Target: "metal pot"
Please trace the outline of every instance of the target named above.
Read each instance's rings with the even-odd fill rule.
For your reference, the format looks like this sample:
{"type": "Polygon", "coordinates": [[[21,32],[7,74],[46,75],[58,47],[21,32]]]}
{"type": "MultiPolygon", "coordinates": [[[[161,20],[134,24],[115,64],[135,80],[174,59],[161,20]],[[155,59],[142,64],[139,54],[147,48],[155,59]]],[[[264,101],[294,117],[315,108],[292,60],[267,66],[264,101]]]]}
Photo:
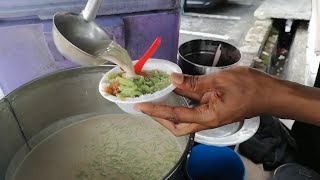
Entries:
{"type": "Polygon", "coordinates": [[[197,39],[197,40],[188,41],[180,46],[178,53],[179,55],[177,63],[181,68],[184,74],[195,75],[202,75],[218,71],[222,69],[231,67],[237,65],[241,58],[241,52],[234,46],[228,43],[220,41],[206,40],[197,39]],[[214,58],[215,58],[216,52],[221,43],[221,53],[220,58],[216,67],[212,66],[214,58]]]}
{"type": "MultiPolygon", "coordinates": [[[[115,66],[99,66],[97,67],[86,67],[71,69],[56,73],[47,76],[36,80],[18,89],[10,94],[0,101],[0,144],[5,144],[6,148],[0,155],[0,179],[12,179],[15,172],[21,163],[29,153],[35,149],[43,140],[65,127],[88,118],[100,115],[117,114],[126,114],[113,103],[104,99],[98,91],[98,85],[100,80],[107,71],[115,66]]],[[[193,135],[190,136],[176,137],[177,142],[185,149],[179,160],[172,169],[168,169],[168,174],[162,179],[174,179],[181,174],[181,170],[184,170],[184,163],[191,150],[193,143],[193,135]]],[[[187,106],[186,100],[172,93],[168,102],[170,105],[187,106]]]]}

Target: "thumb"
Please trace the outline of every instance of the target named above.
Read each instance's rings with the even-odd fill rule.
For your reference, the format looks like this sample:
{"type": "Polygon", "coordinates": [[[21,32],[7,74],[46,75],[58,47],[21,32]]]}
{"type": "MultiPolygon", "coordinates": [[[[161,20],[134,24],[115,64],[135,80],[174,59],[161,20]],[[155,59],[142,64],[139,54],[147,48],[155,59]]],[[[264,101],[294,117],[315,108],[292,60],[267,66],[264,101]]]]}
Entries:
{"type": "Polygon", "coordinates": [[[180,89],[184,89],[190,91],[194,91],[194,92],[198,91],[202,91],[209,88],[210,84],[210,78],[207,76],[206,75],[202,76],[193,76],[176,73],[172,73],[171,76],[171,81],[173,85],[180,89]]]}

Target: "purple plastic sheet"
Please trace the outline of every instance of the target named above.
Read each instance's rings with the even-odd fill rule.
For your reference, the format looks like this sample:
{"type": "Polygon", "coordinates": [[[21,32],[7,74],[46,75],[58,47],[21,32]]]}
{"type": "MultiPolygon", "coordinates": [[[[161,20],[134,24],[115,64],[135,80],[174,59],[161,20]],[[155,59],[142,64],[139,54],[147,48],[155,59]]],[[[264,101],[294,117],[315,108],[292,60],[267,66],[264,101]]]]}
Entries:
{"type": "MultiPolygon", "coordinates": [[[[35,19],[33,20],[14,20],[10,21],[6,20],[0,21],[0,87],[5,95],[11,92],[17,88],[37,78],[56,71],[77,66],[77,65],[64,58],[58,51],[54,44],[51,33],[52,25],[51,20],[43,20],[35,19]]],[[[99,25],[112,35],[114,40],[127,49],[133,59],[139,59],[158,36],[162,36],[162,43],[160,47],[153,57],[169,60],[174,62],[176,61],[178,44],[180,16],[180,9],[167,11],[127,14],[119,16],[101,16],[96,20],[99,25]]]]}
{"type": "Polygon", "coordinates": [[[1,36],[0,51],[0,85],[4,93],[6,94],[10,92],[16,88],[34,79],[49,73],[62,69],[75,66],[69,61],[55,61],[48,48],[45,38],[43,34],[43,28],[41,23],[36,25],[18,26],[13,26],[0,29],[1,36]]]}

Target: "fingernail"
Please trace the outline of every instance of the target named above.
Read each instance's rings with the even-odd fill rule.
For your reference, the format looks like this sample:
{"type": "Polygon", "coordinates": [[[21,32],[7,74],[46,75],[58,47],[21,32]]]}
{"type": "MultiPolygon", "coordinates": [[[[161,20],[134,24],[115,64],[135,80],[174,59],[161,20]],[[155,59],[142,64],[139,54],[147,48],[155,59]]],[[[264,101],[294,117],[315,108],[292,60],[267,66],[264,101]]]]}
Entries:
{"type": "Polygon", "coordinates": [[[136,105],[134,105],[134,109],[139,112],[141,112],[141,110],[138,104],[136,105]]]}
{"type": "Polygon", "coordinates": [[[171,79],[173,83],[178,84],[182,84],[184,80],[184,76],[182,74],[176,73],[172,73],[171,75],[171,79]]]}

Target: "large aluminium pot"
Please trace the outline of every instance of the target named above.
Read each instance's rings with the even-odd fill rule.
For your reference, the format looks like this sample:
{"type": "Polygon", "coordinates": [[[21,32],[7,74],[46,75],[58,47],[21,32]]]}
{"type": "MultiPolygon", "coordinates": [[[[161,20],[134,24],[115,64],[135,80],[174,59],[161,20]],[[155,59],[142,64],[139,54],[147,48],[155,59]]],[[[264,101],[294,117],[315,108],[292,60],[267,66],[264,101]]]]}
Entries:
{"type": "MultiPolygon", "coordinates": [[[[56,73],[47,76],[36,80],[18,89],[7,96],[3,101],[8,103],[9,110],[4,113],[13,112],[12,120],[2,120],[1,117],[8,117],[7,113],[2,116],[2,111],[0,108],[0,128],[5,123],[16,123],[19,125],[14,129],[9,129],[14,127],[8,126],[5,130],[7,133],[5,137],[0,137],[0,144],[6,143],[8,147],[5,149],[11,149],[16,152],[3,152],[8,154],[0,155],[0,178],[9,180],[13,178],[14,174],[28,154],[33,151],[38,145],[48,137],[65,127],[91,117],[95,117],[100,115],[125,114],[115,104],[104,99],[98,92],[98,84],[103,75],[113,67],[111,66],[102,66],[98,67],[85,67],[66,70],[56,73]],[[17,146],[17,142],[11,142],[12,137],[19,137],[24,141],[17,146]],[[6,169],[6,173],[1,171],[6,169]]],[[[185,169],[184,165],[193,144],[193,135],[190,136],[176,137],[175,141],[182,147],[183,152],[178,161],[167,173],[163,179],[180,179],[185,169]]],[[[168,103],[171,105],[187,106],[186,100],[172,93],[168,103]]]]}

